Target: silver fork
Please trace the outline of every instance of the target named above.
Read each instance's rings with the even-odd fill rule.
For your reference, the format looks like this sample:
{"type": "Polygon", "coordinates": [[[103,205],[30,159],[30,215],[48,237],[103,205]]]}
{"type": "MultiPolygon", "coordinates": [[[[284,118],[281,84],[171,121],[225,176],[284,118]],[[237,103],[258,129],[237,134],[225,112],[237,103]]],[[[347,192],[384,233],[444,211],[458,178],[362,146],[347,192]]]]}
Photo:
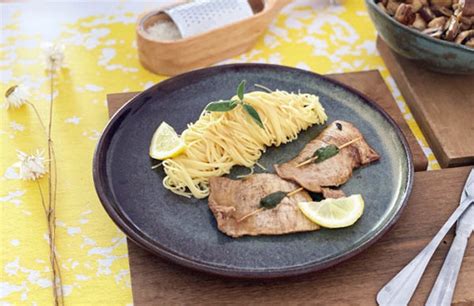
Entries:
{"type": "Polygon", "coordinates": [[[381,305],[407,305],[416,289],[429,261],[440,243],[449,230],[466,209],[471,205],[474,200],[474,169],[471,171],[463,190],[466,197],[460,204],[440,230],[426,247],[406,266],[380,290],[377,296],[377,302],[381,305]]]}

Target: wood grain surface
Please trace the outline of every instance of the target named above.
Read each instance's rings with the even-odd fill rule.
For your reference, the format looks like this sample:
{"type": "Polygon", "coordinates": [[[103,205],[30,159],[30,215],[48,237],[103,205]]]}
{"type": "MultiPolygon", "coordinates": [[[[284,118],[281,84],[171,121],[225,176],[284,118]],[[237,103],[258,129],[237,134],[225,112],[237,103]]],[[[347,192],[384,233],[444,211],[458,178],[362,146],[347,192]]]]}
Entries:
{"type": "MultiPolygon", "coordinates": [[[[425,172],[416,172],[414,189],[408,204],[399,221],[385,236],[366,251],[351,259],[327,270],[303,276],[273,281],[246,281],[221,278],[190,270],[167,262],[141,249],[132,242],[128,241],[133,296],[135,305],[176,304],[305,304],[338,305],[343,304],[366,305],[375,305],[376,292],[405,265],[427,244],[458,205],[460,194],[470,168],[459,168],[425,172]]],[[[355,82],[357,88],[381,104],[397,122],[403,119],[394,101],[385,85],[372,86],[374,80],[381,79],[378,72],[361,73],[330,76],[347,83],[355,82]],[[381,86],[386,88],[373,90],[381,86]]],[[[453,302],[456,306],[474,304],[474,292],[471,287],[474,282],[474,243],[471,239],[463,264],[453,302]]],[[[453,237],[452,230],[440,246],[428,268],[413,299],[413,305],[421,305],[426,299],[438,273],[453,237]]],[[[111,116],[122,105],[138,93],[108,94],[109,112],[111,116]]],[[[419,147],[408,127],[402,124],[402,128],[407,135],[413,152],[419,147]]]]}
{"type": "Polygon", "coordinates": [[[474,75],[451,75],[432,72],[422,68],[415,64],[393,53],[381,38],[377,38],[377,46],[391,74],[395,80],[412,112],[415,119],[419,125],[439,162],[442,167],[450,167],[464,165],[474,165],[474,75]]]}
{"type": "MultiPolygon", "coordinates": [[[[340,82],[350,86],[358,90],[370,98],[378,104],[391,116],[401,129],[407,140],[413,156],[415,171],[422,171],[427,169],[428,161],[420,146],[403,117],[397,105],[388,88],[385,84],[379,72],[375,70],[368,71],[340,74],[333,74],[327,76],[340,82]]],[[[122,93],[108,94],[107,97],[110,115],[114,114],[123,104],[135,96],[139,92],[130,92],[128,93],[122,93]]]]}
{"type": "MultiPolygon", "coordinates": [[[[375,305],[375,298],[378,290],[406,265],[434,236],[458,205],[460,194],[470,167],[462,167],[435,171],[416,172],[414,189],[408,204],[399,221],[385,236],[366,251],[347,261],[329,269],[311,274],[282,280],[260,282],[225,279],[189,270],[167,262],[141,249],[132,242],[128,242],[133,295],[135,305],[174,304],[235,304],[247,305],[260,304],[305,304],[338,305],[344,304],[359,305],[375,305]]],[[[471,239],[463,262],[453,300],[453,305],[472,305],[474,301],[474,291],[471,286],[474,282],[474,239],[471,239]]],[[[441,244],[430,263],[412,301],[412,305],[421,305],[425,302],[440,269],[453,237],[452,230],[441,244]]]]}

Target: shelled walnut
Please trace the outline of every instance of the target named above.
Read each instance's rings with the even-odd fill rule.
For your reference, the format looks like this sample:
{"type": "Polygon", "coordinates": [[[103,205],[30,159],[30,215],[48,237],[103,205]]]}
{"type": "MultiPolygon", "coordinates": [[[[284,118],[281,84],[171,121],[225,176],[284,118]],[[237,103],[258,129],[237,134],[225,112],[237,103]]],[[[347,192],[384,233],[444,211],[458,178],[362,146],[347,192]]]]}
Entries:
{"type": "Polygon", "coordinates": [[[387,14],[391,16],[399,22],[432,37],[449,41],[469,47],[474,48],[474,0],[375,0],[378,6],[387,14]]]}

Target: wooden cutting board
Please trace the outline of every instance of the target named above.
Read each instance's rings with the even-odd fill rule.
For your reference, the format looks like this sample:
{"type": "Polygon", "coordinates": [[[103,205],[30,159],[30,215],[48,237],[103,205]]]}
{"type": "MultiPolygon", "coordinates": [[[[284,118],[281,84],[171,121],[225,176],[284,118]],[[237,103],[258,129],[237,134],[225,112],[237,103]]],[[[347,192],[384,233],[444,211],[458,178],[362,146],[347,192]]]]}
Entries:
{"type": "MultiPolygon", "coordinates": [[[[458,203],[460,193],[469,169],[465,168],[415,173],[414,189],[408,205],[400,220],[393,229],[371,248],[350,260],[328,270],[299,277],[274,281],[266,281],[254,282],[220,278],[183,268],[165,261],[143,250],[129,240],[128,244],[133,296],[135,305],[176,304],[222,304],[226,303],[245,304],[300,304],[304,303],[321,304],[355,304],[366,305],[375,304],[375,293],[423,248],[445,221],[458,203]],[[428,212],[431,218],[425,218],[428,212]]],[[[407,137],[414,156],[415,167],[419,170],[426,169],[427,161],[414,137],[411,133],[380,75],[377,71],[370,71],[330,76],[358,89],[379,103],[398,123],[407,137]]],[[[474,303],[474,294],[469,286],[474,282],[474,243],[471,241],[464,261],[454,299],[455,303],[474,303]]],[[[452,239],[451,232],[440,247],[426,273],[414,298],[415,304],[421,304],[425,299],[432,285],[452,239]]],[[[109,115],[113,115],[122,105],[138,93],[108,94],[109,115]]]]}
{"type": "MultiPolygon", "coordinates": [[[[427,244],[457,207],[461,191],[468,174],[470,167],[416,172],[414,188],[409,202],[398,223],[381,239],[366,251],[347,261],[326,270],[302,276],[273,281],[247,281],[221,278],[190,270],[167,262],[151,254],[128,241],[132,288],[135,305],[215,304],[258,305],[285,305],[304,304],[337,305],[345,304],[358,305],[374,305],[377,292],[427,244]]],[[[471,239],[464,258],[453,300],[454,305],[470,305],[474,304],[474,244],[474,239],[471,239]]],[[[412,301],[414,305],[421,305],[425,302],[440,269],[453,237],[451,231],[441,244],[430,263],[412,301]]]]}
{"type": "MultiPolygon", "coordinates": [[[[377,103],[391,116],[401,129],[407,140],[412,153],[415,171],[422,171],[427,169],[428,161],[420,146],[403,117],[396,103],[378,70],[367,71],[341,74],[333,74],[328,76],[340,82],[350,86],[360,91],[377,103]]],[[[122,93],[108,94],[107,98],[110,116],[114,114],[122,105],[133,97],[139,92],[122,93]]]]}
{"type": "Polygon", "coordinates": [[[408,60],[403,58],[392,52],[382,39],[378,38],[377,47],[411,110],[415,119],[421,128],[441,166],[446,167],[465,165],[474,165],[474,75],[467,76],[459,75],[450,75],[432,72],[422,68],[408,60]]]}

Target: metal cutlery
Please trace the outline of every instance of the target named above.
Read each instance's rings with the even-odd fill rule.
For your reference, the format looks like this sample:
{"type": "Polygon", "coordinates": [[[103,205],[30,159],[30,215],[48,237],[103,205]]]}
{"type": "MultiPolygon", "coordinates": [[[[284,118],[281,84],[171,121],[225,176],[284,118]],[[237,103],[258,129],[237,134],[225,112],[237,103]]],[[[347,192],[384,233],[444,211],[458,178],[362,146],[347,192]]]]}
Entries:
{"type": "MultiPolygon", "coordinates": [[[[435,305],[446,306],[451,304],[457,279],[467,245],[469,239],[474,229],[474,205],[471,205],[461,216],[457,223],[455,237],[449,250],[441,270],[427,300],[426,305],[435,305]]],[[[461,202],[465,201],[468,196],[464,191],[461,197],[461,202]]],[[[472,179],[472,170],[468,180],[472,179]]]]}
{"type": "Polygon", "coordinates": [[[460,204],[440,230],[425,248],[406,266],[380,290],[377,296],[377,302],[381,305],[407,305],[411,298],[424,272],[429,261],[440,243],[449,230],[463,213],[471,205],[474,200],[474,169],[471,171],[463,190],[464,199],[463,197],[460,204]]]}

